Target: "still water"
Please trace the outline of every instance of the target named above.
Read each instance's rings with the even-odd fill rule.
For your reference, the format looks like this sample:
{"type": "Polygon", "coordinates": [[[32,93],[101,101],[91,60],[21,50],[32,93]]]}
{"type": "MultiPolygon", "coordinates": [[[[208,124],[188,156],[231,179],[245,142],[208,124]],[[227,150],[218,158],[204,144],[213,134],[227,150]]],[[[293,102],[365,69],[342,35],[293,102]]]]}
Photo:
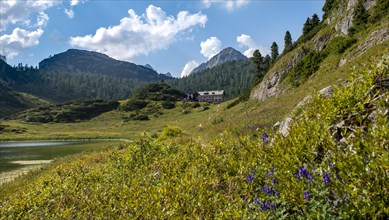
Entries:
{"type": "Polygon", "coordinates": [[[0,142],[0,174],[14,171],[20,169],[27,168],[28,166],[37,165],[48,162],[56,158],[78,153],[90,150],[99,149],[107,145],[107,142],[102,141],[98,142],[94,141],[52,141],[48,142],[0,142]]]}

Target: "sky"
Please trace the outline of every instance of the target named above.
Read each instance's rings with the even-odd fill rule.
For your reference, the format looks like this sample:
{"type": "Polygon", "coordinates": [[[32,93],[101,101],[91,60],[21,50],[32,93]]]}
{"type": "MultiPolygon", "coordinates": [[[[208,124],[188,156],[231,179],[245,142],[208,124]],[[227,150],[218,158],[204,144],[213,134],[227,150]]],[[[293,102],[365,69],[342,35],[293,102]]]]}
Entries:
{"type": "Polygon", "coordinates": [[[0,0],[0,54],[6,56],[8,64],[15,65],[20,63],[36,66],[44,59],[72,48],[100,52],[116,59],[132,62],[141,65],[150,64],[158,73],[165,73],[170,72],[174,77],[187,76],[193,68],[206,61],[226,47],[232,47],[240,51],[249,58],[254,50],[258,49],[263,56],[270,53],[270,47],[273,42],[278,43],[280,53],[283,49],[285,32],[290,31],[293,40],[297,40],[302,33],[302,28],[305,21],[315,13],[321,17],[324,0],[270,0],[266,1],[258,0],[189,0],[185,1],[167,0],[111,0],[0,0]]]}

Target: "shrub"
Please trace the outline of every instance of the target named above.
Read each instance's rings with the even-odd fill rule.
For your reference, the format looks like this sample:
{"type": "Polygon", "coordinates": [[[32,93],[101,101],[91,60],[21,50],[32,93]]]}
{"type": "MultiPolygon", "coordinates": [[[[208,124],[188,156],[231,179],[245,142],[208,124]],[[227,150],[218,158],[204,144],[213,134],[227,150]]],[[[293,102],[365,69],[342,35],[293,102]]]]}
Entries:
{"type": "Polygon", "coordinates": [[[175,108],[175,102],[169,101],[163,101],[161,104],[163,108],[167,109],[171,109],[175,108]]]}
{"type": "Polygon", "coordinates": [[[158,138],[158,140],[165,140],[178,137],[184,134],[184,133],[179,127],[175,126],[167,126],[161,133],[158,138]]]}
{"type": "Polygon", "coordinates": [[[338,36],[333,38],[327,47],[326,50],[327,53],[332,53],[341,54],[347,49],[355,43],[358,41],[356,39],[351,37],[338,36]]]}
{"type": "Polygon", "coordinates": [[[128,101],[122,106],[121,105],[121,110],[126,111],[133,111],[140,110],[146,107],[149,103],[146,101],[134,99],[132,99],[128,101]]]}

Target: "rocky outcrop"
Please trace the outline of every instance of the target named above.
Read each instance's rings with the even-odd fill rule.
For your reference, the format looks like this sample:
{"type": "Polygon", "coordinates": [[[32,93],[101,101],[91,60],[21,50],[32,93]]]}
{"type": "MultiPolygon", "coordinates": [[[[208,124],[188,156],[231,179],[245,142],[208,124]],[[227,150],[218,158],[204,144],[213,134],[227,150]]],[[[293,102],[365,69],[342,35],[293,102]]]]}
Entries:
{"type": "MultiPolygon", "coordinates": [[[[341,7],[339,7],[337,11],[336,11],[332,14],[331,18],[327,19],[327,24],[329,24],[335,21],[337,17],[341,17],[342,18],[339,22],[335,24],[335,29],[336,31],[340,31],[342,34],[347,35],[349,30],[353,25],[353,19],[354,11],[355,7],[358,2],[358,0],[349,0],[345,6],[341,7]]],[[[366,0],[363,5],[364,5],[365,9],[368,10],[374,6],[375,6],[376,2],[376,0],[366,0]]]]}
{"type": "Polygon", "coordinates": [[[385,41],[389,40],[389,24],[387,23],[381,26],[383,27],[376,30],[369,34],[369,35],[363,43],[358,45],[352,50],[350,52],[347,56],[340,60],[339,64],[339,68],[345,64],[350,60],[354,59],[362,54],[366,51],[371,47],[378,44],[382,43],[385,41]]]}
{"type": "Polygon", "coordinates": [[[305,54],[303,50],[299,49],[293,53],[292,57],[282,57],[285,59],[280,60],[268,73],[264,80],[260,83],[258,88],[254,89],[251,94],[251,98],[259,100],[264,101],[272,97],[281,94],[283,91],[278,87],[287,74],[296,64],[299,61],[303,58],[305,54]]]}

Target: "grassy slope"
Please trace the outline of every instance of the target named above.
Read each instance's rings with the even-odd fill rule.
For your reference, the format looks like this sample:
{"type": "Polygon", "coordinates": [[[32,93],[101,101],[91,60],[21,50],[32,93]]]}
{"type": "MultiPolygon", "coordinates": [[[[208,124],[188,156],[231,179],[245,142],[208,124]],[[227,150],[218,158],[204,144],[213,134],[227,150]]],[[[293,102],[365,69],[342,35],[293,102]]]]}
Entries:
{"type": "Polygon", "coordinates": [[[31,177],[30,181],[19,186],[29,190],[20,191],[14,188],[6,190],[0,206],[1,219],[62,218],[66,219],[171,218],[216,218],[231,219],[235,218],[306,219],[318,218],[329,219],[338,217],[347,218],[386,218],[389,212],[385,203],[389,195],[388,188],[388,132],[387,104],[388,91],[380,87],[382,80],[386,80],[389,75],[389,56],[385,61],[366,70],[356,71],[348,84],[335,90],[333,99],[316,98],[299,117],[298,123],[294,124],[287,139],[277,135],[271,145],[263,144],[261,140],[247,137],[234,138],[227,133],[221,138],[214,140],[208,145],[201,144],[185,135],[164,143],[145,139],[131,144],[123,149],[110,149],[92,154],[65,159],[61,162],[55,163],[38,174],[31,177]],[[332,125],[337,124],[343,120],[346,124],[342,133],[345,139],[346,149],[339,148],[338,143],[328,132],[332,125]],[[376,110],[375,117],[368,116],[376,110]],[[354,119],[356,114],[362,117],[354,119]]]}

